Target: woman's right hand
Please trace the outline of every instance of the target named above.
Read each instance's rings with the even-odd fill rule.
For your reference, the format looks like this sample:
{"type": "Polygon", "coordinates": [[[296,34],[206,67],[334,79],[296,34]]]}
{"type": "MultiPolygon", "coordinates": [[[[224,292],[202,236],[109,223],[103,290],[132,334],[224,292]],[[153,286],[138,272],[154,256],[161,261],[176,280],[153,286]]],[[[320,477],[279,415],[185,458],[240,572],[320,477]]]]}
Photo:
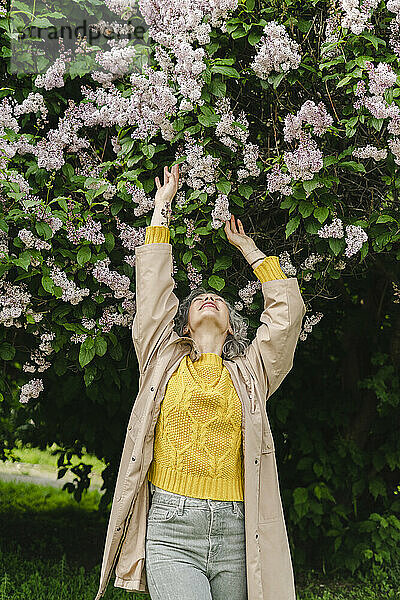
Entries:
{"type": "Polygon", "coordinates": [[[155,197],[155,205],[164,205],[171,202],[176,193],[178,188],[179,178],[179,164],[177,164],[172,167],[171,171],[169,171],[167,166],[164,167],[164,182],[162,187],[158,176],[154,179],[157,187],[157,191],[155,197]]]}

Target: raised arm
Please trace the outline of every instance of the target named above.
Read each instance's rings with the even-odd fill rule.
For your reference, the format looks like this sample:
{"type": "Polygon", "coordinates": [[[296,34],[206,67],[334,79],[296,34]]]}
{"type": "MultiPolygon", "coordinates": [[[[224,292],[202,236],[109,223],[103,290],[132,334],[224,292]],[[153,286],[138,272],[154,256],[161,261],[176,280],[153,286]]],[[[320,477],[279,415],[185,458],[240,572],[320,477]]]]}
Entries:
{"type": "Polygon", "coordinates": [[[257,329],[255,337],[246,349],[245,358],[264,382],[266,399],[271,396],[291,369],[293,365],[294,354],[301,329],[302,321],[307,309],[301,295],[297,278],[287,278],[280,267],[278,256],[266,256],[244,232],[243,226],[238,219],[239,231],[236,226],[232,215],[231,222],[227,221],[225,225],[225,231],[229,242],[238,247],[246,259],[252,267],[255,274],[261,282],[264,301],[264,309],[260,318],[261,324],[257,329]]]}
{"type": "Polygon", "coordinates": [[[152,355],[162,339],[170,333],[174,325],[173,321],[179,305],[179,301],[173,291],[175,284],[172,275],[173,266],[172,257],[172,247],[169,242],[170,234],[168,227],[172,199],[177,190],[179,175],[179,168],[176,164],[169,173],[167,167],[164,168],[164,186],[160,184],[158,176],[156,180],[157,190],[151,225],[147,227],[144,245],[135,247],[135,253],[136,311],[132,326],[132,337],[138,361],[140,373],[145,369],[152,355]]]}

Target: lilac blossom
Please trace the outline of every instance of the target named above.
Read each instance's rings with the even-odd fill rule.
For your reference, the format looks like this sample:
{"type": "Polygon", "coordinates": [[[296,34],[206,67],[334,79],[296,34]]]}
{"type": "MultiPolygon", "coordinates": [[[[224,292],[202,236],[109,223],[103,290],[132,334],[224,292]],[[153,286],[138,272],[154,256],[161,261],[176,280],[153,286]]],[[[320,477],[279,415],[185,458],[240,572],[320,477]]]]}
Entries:
{"type": "Polygon", "coordinates": [[[32,113],[40,113],[41,117],[41,123],[44,124],[48,122],[48,110],[45,104],[44,98],[42,94],[30,92],[27,97],[20,105],[15,106],[14,111],[14,115],[18,116],[23,114],[32,113]]]}
{"type": "Polygon", "coordinates": [[[147,196],[143,188],[139,188],[134,184],[130,182],[125,183],[126,190],[131,196],[133,201],[139,205],[134,209],[135,216],[140,216],[153,209],[154,209],[154,198],[147,196]]]}
{"type": "Polygon", "coordinates": [[[66,274],[59,267],[53,266],[50,273],[51,278],[56,286],[62,287],[62,294],[61,299],[74,305],[75,305],[82,301],[84,297],[89,295],[90,291],[88,288],[79,288],[73,281],[69,280],[66,274]]]}
{"type": "Polygon", "coordinates": [[[376,9],[379,3],[379,0],[340,0],[340,5],[343,12],[341,23],[342,27],[350,29],[353,34],[358,35],[362,33],[366,29],[373,29],[373,27],[369,21],[371,16],[371,12],[376,9]]]}
{"type": "Polygon", "coordinates": [[[301,61],[300,47],[295,41],[291,39],[283,26],[272,20],[264,26],[264,33],[256,47],[257,53],[253,61],[250,66],[254,71],[257,76],[264,80],[267,79],[272,71],[279,72],[286,72],[292,69],[297,69],[301,61]]]}
{"type": "Polygon", "coordinates": [[[113,290],[115,298],[120,298],[131,297],[135,294],[129,290],[130,284],[130,280],[127,276],[119,274],[117,271],[113,271],[109,270],[110,258],[105,258],[105,259],[96,261],[92,271],[93,277],[102,283],[104,283],[113,290]]]}
{"type": "Polygon", "coordinates": [[[286,151],[284,154],[284,159],[289,172],[294,179],[301,180],[309,180],[313,179],[315,173],[319,172],[323,167],[323,157],[322,153],[318,148],[316,142],[304,134],[297,149],[293,152],[286,151]]]}
{"type": "Polygon", "coordinates": [[[191,262],[188,262],[186,266],[187,266],[187,275],[190,289],[192,290],[201,285],[203,280],[203,278],[201,272],[196,269],[192,264],[191,262]]]}
{"type": "Polygon", "coordinates": [[[43,75],[38,75],[34,82],[35,86],[39,88],[43,87],[48,91],[56,87],[60,88],[64,87],[64,75],[67,71],[68,65],[72,59],[72,53],[70,48],[65,52],[62,38],[58,38],[61,46],[60,55],[55,61],[47,70],[43,75]]]}
{"type": "Polygon", "coordinates": [[[284,251],[278,255],[280,266],[285,275],[289,277],[293,277],[296,276],[297,270],[295,266],[293,265],[288,251],[284,251]]]}
{"type": "Polygon", "coordinates": [[[293,189],[290,185],[291,180],[291,176],[287,174],[282,171],[277,163],[275,163],[272,168],[270,172],[266,174],[267,182],[267,188],[269,192],[273,192],[278,191],[285,195],[290,195],[293,193],[293,189]]]}
{"type": "Polygon", "coordinates": [[[40,392],[44,390],[43,379],[32,379],[31,381],[21,386],[19,402],[23,403],[27,403],[31,398],[36,398],[39,396],[40,392]]]}
{"type": "Polygon", "coordinates": [[[89,214],[86,224],[76,230],[73,237],[69,234],[67,237],[75,244],[79,243],[83,240],[89,241],[96,245],[101,244],[105,242],[105,237],[101,230],[101,221],[94,221],[92,217],[89,214]]]}
{"type": "Polygon", "coordinates": [[[384,160],[387,156],[387,150],[385,149],[380,150],[372,145],[367,145],[364,147],[358,147],[353,150],[352,155],[358,158],[362,158],[366,159],[368,158],[372,158],[376,161],[384,160]]]}
{"type": "Polygon", "coordinates": [[[284,134],[284,140],[290,142],[296,139],[300,139],[303,133],[303,123],[313,126],[313,133],[318,136],[323,135],[333,123],[333,119],[327,111],[322,101],[316,105],[312,100],[307,100],[300,108],[296,115],[289,114],[285,117],[284,134]]]}
{"type": "Polygon", "coordinates": [[[123,76],[129,72],[132,67],[132,61],[136,53],[135,47],[132,45],[128,45],[130,40],[126,39],[115,40],[117,39],[106,40],[110,46],[110,50],[97,52],[95,58],[97,62],[107,72],[93,71],[91,74],[92,79],[106,87],[113,81],[123,76]]]}
{"type": "Polygon", "coordinates": [[[38,250],[43,250],[41,249],[50,250],[52,246],[47,242],[39,239],[30,231],[26,229],[22,229],[18,231],[17,235],[25,245],[28,248],[34,248],[38,250]]]}
{"type": "Polygon", "coordinates": [[[253,297],[257,291],[263,288],[259,279],[253,281],[249,281],[244,288],[239,289],[238,294],[239,296],[246,306],[250,305],[253,301],[253,297]]]}
{"type": "Polygon", "coordinates": [[[17,326],[17,319],[23,315],[31,301],[31,296],[25,283],[22,283],[18,285],[6,280],[4,275],[0,280],[0,324],[6,327],[17,326]]]}
{"type": "Polygon", "coordinates": [[[320,312],[315,313],[317,314],[307,315],[306,314],[305,319],[303,325],[302,331],[300,333],[299,338],[301,341],[305,341],[307,337],[307,334],[312,332],[313,326],[314,326],[319,323],[319,322],[324,315],[320,312]]]}
{"type": "Polygon", "coordinates": [[[212,218],[212,222],[211,224],[212,228],[216,229],[220,227],[225,224],[225,221],[231,219],[231,214],[229,211],[229,201],[228,196],[223,194],[219,194],[215,202],[215,206],[211,214],[212,218]]]}
{"type": "Polygon", "coordinates": [[[344,233],[343,224],[340,218],[335,217],[330,225],[327,224],[325,225],[317,231],[317,235],[321,238],[344,238],[344,233]]]}
{"type": "Polygon", "coordinates": [[[347,245],[345,251],[346,257],[350,257],[360,250],[364,242],[368,240],[368,236],[361,226],[347,225],[346,228],[346,235],[345,240],[347,245]]]}
{"type": "MultiPolygon", "coordinates": [[[[185,132],[186,144],[183,152],[186,156],[186,161],[180,165],[180,182],[182,186],[185,183],[192,188],[211,195],[215,193],[216,189],[215,183],[216,175],[216,171],[221,159],[205,153],[205,149],[203,145],[196,143],[194,139],[185,132]]],[[[174,159],[177,160],[180,158],[178,151],[174,159]]]]}

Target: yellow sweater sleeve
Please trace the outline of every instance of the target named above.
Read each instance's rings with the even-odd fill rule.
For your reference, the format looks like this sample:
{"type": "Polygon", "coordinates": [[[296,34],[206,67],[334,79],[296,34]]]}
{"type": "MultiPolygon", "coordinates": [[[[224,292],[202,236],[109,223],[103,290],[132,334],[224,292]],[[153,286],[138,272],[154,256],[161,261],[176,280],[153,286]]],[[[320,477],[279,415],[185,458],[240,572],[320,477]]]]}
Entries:
{"type": "Polygon", "coordinates": [[[154,243],[169,243],[170,239],[170,231],[168,227],[164,226],[146,226],[145,244],[154,243]]]}
{"type": "MultiPolygon", "coordinates": [[[[278,279],[282,279],[287,278],[280,267],[278,257],[274,256],[268,256],[259,264],[253,270],[258,279],[262,282],[278,279]]],[[[146,226],[145,244],[154,243],[169,243],[170,239],[170,231],[168,227],[164,226],[146,226]]]]}
{"type": "Polygon", "coordinates": [[[283,279],[288,278],[283,272],[280,266],[278,256],[267,256],[257,267],[253,268],[253,271],[257,277],[262,283],[267,281],[279,279],[283,279]]]}

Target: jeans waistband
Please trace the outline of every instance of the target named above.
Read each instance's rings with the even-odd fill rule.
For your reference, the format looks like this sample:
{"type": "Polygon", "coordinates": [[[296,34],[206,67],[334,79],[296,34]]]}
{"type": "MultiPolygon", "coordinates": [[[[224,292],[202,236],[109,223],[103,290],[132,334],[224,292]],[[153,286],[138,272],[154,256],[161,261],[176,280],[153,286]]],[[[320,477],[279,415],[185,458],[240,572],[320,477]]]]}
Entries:
{"type": "Polygon", "coordinates": [[[149,482],[152,496],[152,502],[157,502],[159,501],[165,504],[177,505],[181,508],[185,505],[195,507],[205,507],[209,506],[225,508],[227,506],[232,505],[236,511],[236,503],[243,506],[244,502],[240,500],[220,500],[196,498],[182,495],[165,490],[156,486],[151,482],[149,482]]]}

